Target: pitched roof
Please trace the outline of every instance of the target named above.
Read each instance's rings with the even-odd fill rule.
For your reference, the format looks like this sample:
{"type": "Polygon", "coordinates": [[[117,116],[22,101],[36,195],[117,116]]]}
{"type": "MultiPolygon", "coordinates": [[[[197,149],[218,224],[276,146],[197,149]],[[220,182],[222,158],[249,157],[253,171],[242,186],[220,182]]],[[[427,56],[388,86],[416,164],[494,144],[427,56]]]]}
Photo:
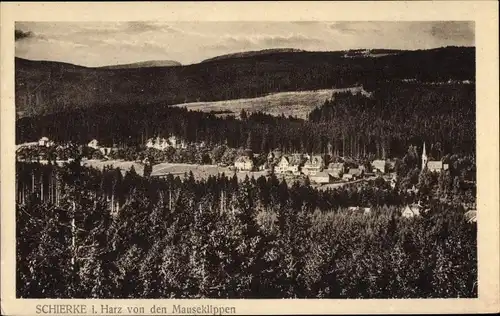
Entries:
{"type": "Polygon", "coordinates": [[[350,168],[348,172],[348,174],[355,175],[359,175],[361,174],[361,170],[358,168],[350,168]]]}
{"type": "Polygon", "coordinates": [[[472,222],[476,222],[477,220],[477,211],[475,210],[471,210],[467,212],[464,215],[467,221],[467,222],[471,223],[472,222]]]}
{"type": "Polygon", "coordinates": [[[319,172],[314,175],[311,175],[310,178],[328,177],[330,177],[330,174],[326,172],[319,172]]]}
{"type": "Polygon", "coordinates": [[[370,164],[373,166],[377,168],[385,168],[386,162],[385,160],[375,160],[370,164]]]}
{"type": "Polygon", "coordinates": [[[411,211],[414,215],[420,215],[421,208],[422,207],[416,204],[411,204],[413,205],[407,205],[403,210],[403,212],[411,211]]]}
{"type": "Polygon", "coordinates": [[[442,161],[428,161],[427,164],[427,168],[430,169],[441,169],[443,168],[443,164],[442,161]]]}
{"type": "Polygon", "coordinates": [[[292,155],[282,156],[286,158],[290,165],[298,165],[302,164],[302,159],[301,155],[295,154],[292,155]]]}

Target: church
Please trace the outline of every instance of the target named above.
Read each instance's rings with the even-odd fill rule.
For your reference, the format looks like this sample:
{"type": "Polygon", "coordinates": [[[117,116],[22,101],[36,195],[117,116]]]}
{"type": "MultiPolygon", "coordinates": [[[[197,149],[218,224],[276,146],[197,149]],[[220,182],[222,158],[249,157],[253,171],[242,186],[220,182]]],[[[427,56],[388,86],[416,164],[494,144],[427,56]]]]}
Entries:
{"type": "Polygon", "coordinates": [[[428,160],[428,158],[426,152],[426,148],[425,141],[423,145],[422,160],[422,166],[421,170],[423,171],[426,167],[430,172],[440,172],[443,170],[447,170],[448,168],[448,164],[443,164],[443,162],[442,161],[438,161],[428,160]]]}

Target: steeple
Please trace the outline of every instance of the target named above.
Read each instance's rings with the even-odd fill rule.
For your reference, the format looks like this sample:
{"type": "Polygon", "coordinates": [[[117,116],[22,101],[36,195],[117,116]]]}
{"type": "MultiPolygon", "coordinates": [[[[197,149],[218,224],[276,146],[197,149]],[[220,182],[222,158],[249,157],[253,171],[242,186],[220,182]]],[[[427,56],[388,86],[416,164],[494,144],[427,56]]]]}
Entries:
{"type": "Polygon", "coordinates": [[[422,171],[425,168],[427,164],[428,158],[426,154],[426,150],[425,141],[423,145],[422,160],[422,171]]]}

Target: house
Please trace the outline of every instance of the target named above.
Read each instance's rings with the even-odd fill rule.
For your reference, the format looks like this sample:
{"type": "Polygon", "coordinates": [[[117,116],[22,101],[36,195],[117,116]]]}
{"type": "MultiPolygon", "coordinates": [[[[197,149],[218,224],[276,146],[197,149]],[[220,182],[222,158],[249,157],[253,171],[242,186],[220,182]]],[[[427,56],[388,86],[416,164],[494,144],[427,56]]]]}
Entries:
{"type": "Polygon", "coordinates": [[[465,218],[468,223],[473,223],[477,222],[477,210],[468,210],[464,215],[465,218]]]}
{"type": "Polygon", "coordinates": [[[441,172],[442,169],[443,171],[443,165],[442,161],[428,161],[427,164],[427,169],[431,172],[441,172]]]}
{"type": "Polygon", "coordinates": [[[113,149],[114,148],[108,147],[99,147],[98,150],[105,156],[109,155],[113,149]]]}
{"type": "Polygon", "coordinates": [[[258,167],[259,171],[265,171],[270,169],[270,164],[267,162],[266,162],[258,167]]]}
{"type": "Polygon", "coordinates": [[[41,138],[38,142],[38,146],[45,147],[50,147],[54,145],[54,142],[49,140],[48,138],[44,136],[44,137],[41,138]]]}
{"type": "Polygon", "coordinates": [[[317,155],[308,158],[304,165],[302,169],[302,172],[306,175],[314,175],[320,172],[324,169],[325,165],[324,160],[321,156],[317,155]]]}
{"type": "Polygon", "coordinates": [[[98,143],[99,142],[95,139],[93,139],[93,140],[89,142],[87,146],[94,149],[98,149],[99,148],[98,143]]]}
{"type": "Polygon", "coordinates": [[[443,162],[441,161],[428,161],[428,158],[426,154],[426,147],[424,142],[423,147],[422,158],[422,171],[425,167],[426,168],[431,172],[441,172],[443,169],[443,162]]]}
{"type": "Polygon", "coordinates": [[[300,170],[302,163],[302,156],[300,155],[296,155],[288,156],[290,155],[285,155],[281,157],[281,159],[276,168],[276,172],[279,173],[292,173],[297,175],[300,174],[300,170]]]}
{"type": "Polygon", "coordinates": [[[187,144],[182,140],[173,135],[169,137],[168,140],[167,139],[169,145],[174,148],[180,148],[184,149],[187,148],[187,144]]]}
{"type": "Polygon", "coordinates": [[[360,168],[350,168],[348,172],[352,177],[352,179],[357,179],[361,178],[363,174],[363,170],[359,169],[360,168]]]}
{"type": "Polygon", "coordinates": [[[407,218],[411,218],[415,217],[420,216],[421,206],[417,204],[413,204],[411,205],[407,205],[402,211],[401,216],[407,218]]]}
{"type": "Polygon", "coordinates": [[[419,192],[418,188],[415,187],[417,186],[413,185],[412,188],[410,188],[406,190],[408,194],[409,193],[413,193],[415,194],[419,192]]]}
{"type": "Polygon", "coordinates": [[[158,136],[159,137],[147,139],[146,147],[149,148],[153,148],[159,150],[164,150],[169,147],[171,146],[165,138],[161,138],[158,136]]]}
{"type": "Polygon", "coordinates": [[[385,173],[386,171],[386,161],[384,160],[374,160],[371,165],[374,172],[378,171],[382,173],[385,173]]]}
{"type": "Polygon", "coordinates": [[[371,208],[367,207],[363,208],[363,213],[366,214],[370,214],[371,212],[371,208]]]}
{"type": "Polygon", "coordinates": [[[313,182],[319,184],[326,184],[331,182],[332,178],[332,177],[329,173],[325,172],[318,172],[309,177],[312,183],[313,182]]]}
{"type": "Polygon", "coordinates": [[[239,156],[235,161],[234,166],[236,170],[241,171],[249,171],[253,170],[254,166],[253,160],[248,156],[239,156]]]}
{"type": "Polygon", "coordinates": [[[328,170],[331,175],[336,178],[341,178],[344,172],[344,163],[330,163],[328,166],[328,170]]]}
{"type": "Polygon", "coordinates": [[[344,174],[343,173],[342,180],[347,181],[353,180],[353,175],[348,173],[344,174]]]}

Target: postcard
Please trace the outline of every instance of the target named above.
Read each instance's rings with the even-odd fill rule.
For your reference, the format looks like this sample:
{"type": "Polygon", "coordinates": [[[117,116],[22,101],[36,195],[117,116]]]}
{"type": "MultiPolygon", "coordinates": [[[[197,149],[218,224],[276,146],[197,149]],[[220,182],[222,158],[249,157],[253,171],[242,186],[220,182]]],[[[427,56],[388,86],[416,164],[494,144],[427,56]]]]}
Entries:
{"type": "Polygon", "coordinates": [[[4,315],[236,315],[466,313],[499,312],[499,208],[498,3],[491,1],[309,2],[157,2],[1,3],[1,308],[4,315]]]}

